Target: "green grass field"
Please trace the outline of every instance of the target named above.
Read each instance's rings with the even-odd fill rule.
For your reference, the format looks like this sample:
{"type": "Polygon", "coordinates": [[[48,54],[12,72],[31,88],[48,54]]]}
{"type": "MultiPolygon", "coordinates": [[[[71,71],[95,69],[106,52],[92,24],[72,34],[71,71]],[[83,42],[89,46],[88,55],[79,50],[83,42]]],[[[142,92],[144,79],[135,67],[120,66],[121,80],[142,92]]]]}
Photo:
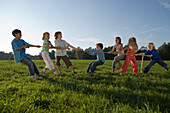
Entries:
{"type": "MultiPolygon", "coordinates": [[[[35,80],[28,77],[29,73],[27,67],[19,63],[14,63],[14,61],[0,61],[0,112],[21,112],[19,113],[28,112],[53,112],[51,113],[60,112],[73,112],[82,113],[91,112],[99,113],[130,112],[151,112],[149,113],[158,112],[170,112],[170,71],[167,71],[157,64],[152,67],[148,74],[140,74],[140,73],[136,75],[132,74],[132,68],[130,64],[128,70],[125,75],[119,75],[120,70],[116,70],[114,74],[111,73],[112,60],[107,60],[104,65],[98,67],[95,74],[91,75],[84,73],[87,67],[91,60],[72,60],[73,65],[78,74],[74,75],[71,72],[69,68],[68,70],[62,61],[62,70],[63,74],[60,76],[55,76],[52,71],[48,71],[46,76],[39,77],[35,80]]],[[[35,61],[35,63],[40,71],[45,67],[44,61],[35,61]]],[[[140,61],[138,61],[138,73],[140,69],[140,61]]],[[[144,67],[148,62],[149,61],[144,61],[144,67]]],[[[170,65],[170,61],[166,61],[167,64],[170,65]]]]}

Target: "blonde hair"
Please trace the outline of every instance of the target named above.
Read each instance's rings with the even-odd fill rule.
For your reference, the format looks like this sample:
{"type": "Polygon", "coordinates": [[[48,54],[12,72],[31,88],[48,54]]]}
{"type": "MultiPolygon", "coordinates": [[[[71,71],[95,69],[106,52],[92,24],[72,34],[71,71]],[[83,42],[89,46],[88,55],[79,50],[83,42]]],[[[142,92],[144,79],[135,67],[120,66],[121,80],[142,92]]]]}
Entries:
{"type": "Polygon", "coordinates": [[[155,47],[154,43],[151,42],[147,44],[152,46],[152,49],[155,49],[155,47]]]}
{"type": "Polygon", "coordinates": [[[47,32],[44,32],[43,35],[42,40],[44,40],[46,33],[49,37],[51,35],[47,32]]]}
{"type": "Polygon", "coordinates": [[[128,46],[132,46],[133,47],[138,46],[136,42],[136,38],[134,37],[130,37],[132,38],[129,38],[128,46]]]}

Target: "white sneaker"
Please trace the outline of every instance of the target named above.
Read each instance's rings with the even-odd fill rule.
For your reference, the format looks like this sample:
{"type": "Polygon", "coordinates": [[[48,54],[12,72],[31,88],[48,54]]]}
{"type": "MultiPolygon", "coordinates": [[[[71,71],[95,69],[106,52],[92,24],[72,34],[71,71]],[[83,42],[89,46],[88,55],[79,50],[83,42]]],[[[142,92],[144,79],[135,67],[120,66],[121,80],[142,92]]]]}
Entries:
{"type": "Polygon", "coordinates": [[[39,72],[44,75],[45,75],[47,74],[43,71],[39,72]]]}
{"type": "Polygon", "coordinates": [[[58,73],[56,72],[53,73],[56,75],[58,75],[58,73]]]}
{"type": "Polygon", "coordinates": [[[35,76],[29,76],[30,78],[37,79],[35,76]]]}

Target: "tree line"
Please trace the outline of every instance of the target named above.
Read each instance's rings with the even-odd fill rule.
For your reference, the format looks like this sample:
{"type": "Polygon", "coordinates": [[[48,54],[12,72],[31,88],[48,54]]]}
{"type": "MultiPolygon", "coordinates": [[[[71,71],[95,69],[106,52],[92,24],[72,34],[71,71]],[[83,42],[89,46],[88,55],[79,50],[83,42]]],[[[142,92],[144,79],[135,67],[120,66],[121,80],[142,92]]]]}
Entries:
{"type": "MultiPolygon", "coordinates": [[[[82,51],[80,52],[81,51],[69,50],[71,51],[67,51],[67,53],[70,59],[95,59],[96,57],[97,56],[92,56],[87,53],[86,53],[82,51]]],[[[159,46],[157,50],[158,52],[158,53],[163,60],[170,60],[170,43],[163,43],[160,47],[159,46]]],[[[0,51],[0,60],[14,60],[13,54],[12,52],[6,53],[2,51],[0,51]]],[[[28,54],[27,54],[31,59],[36,60],[42,60],[41,53],[38,54],[40,55],[33,55],[35,56],[28,54]]],[[[115,55],[111,54],[105,54],[106,61],[107,60],[113,60],[115,55]]],[[[145,52],[147,49],[147,47],[142,46],[138,51],[137,53],[145,52]]],[[[55,59],[55,52],[53,49],[49,54],[51,58],[51,59],[55,59]]],[[[113,46],[108,46],[110,47],[106,47],[102,50],[105,52],[109,51],[111,50],[113,46]]],[[[137,60],[141,60],[141,56],[137,56],[136,58],[137,60]]],[[[148,60],[150,59],[146,57],[143,59],[148,60]]],[[[93,49],[90,47],[88,48],[86,49],[93,49]]],[[[77,48],[81,49],[80,47],[77,48]]]]}

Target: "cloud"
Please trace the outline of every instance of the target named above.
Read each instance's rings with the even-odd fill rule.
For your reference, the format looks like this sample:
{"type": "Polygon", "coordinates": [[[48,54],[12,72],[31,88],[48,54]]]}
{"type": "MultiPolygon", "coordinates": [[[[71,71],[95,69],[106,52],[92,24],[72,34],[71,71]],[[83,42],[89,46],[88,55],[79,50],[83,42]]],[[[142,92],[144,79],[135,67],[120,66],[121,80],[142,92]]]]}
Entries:
{"type": "Polygon", "coordinates": [[[162,6],[170,11],[170,0],[158,0],[159,2],[162,6]]]}
{"type": "Polygon", "coordinates": [[[146,33],[155,31],[160,30],[164,27],[156,27],[158,28],[154,28],[146,30],[140,33],[146,33]]]}

